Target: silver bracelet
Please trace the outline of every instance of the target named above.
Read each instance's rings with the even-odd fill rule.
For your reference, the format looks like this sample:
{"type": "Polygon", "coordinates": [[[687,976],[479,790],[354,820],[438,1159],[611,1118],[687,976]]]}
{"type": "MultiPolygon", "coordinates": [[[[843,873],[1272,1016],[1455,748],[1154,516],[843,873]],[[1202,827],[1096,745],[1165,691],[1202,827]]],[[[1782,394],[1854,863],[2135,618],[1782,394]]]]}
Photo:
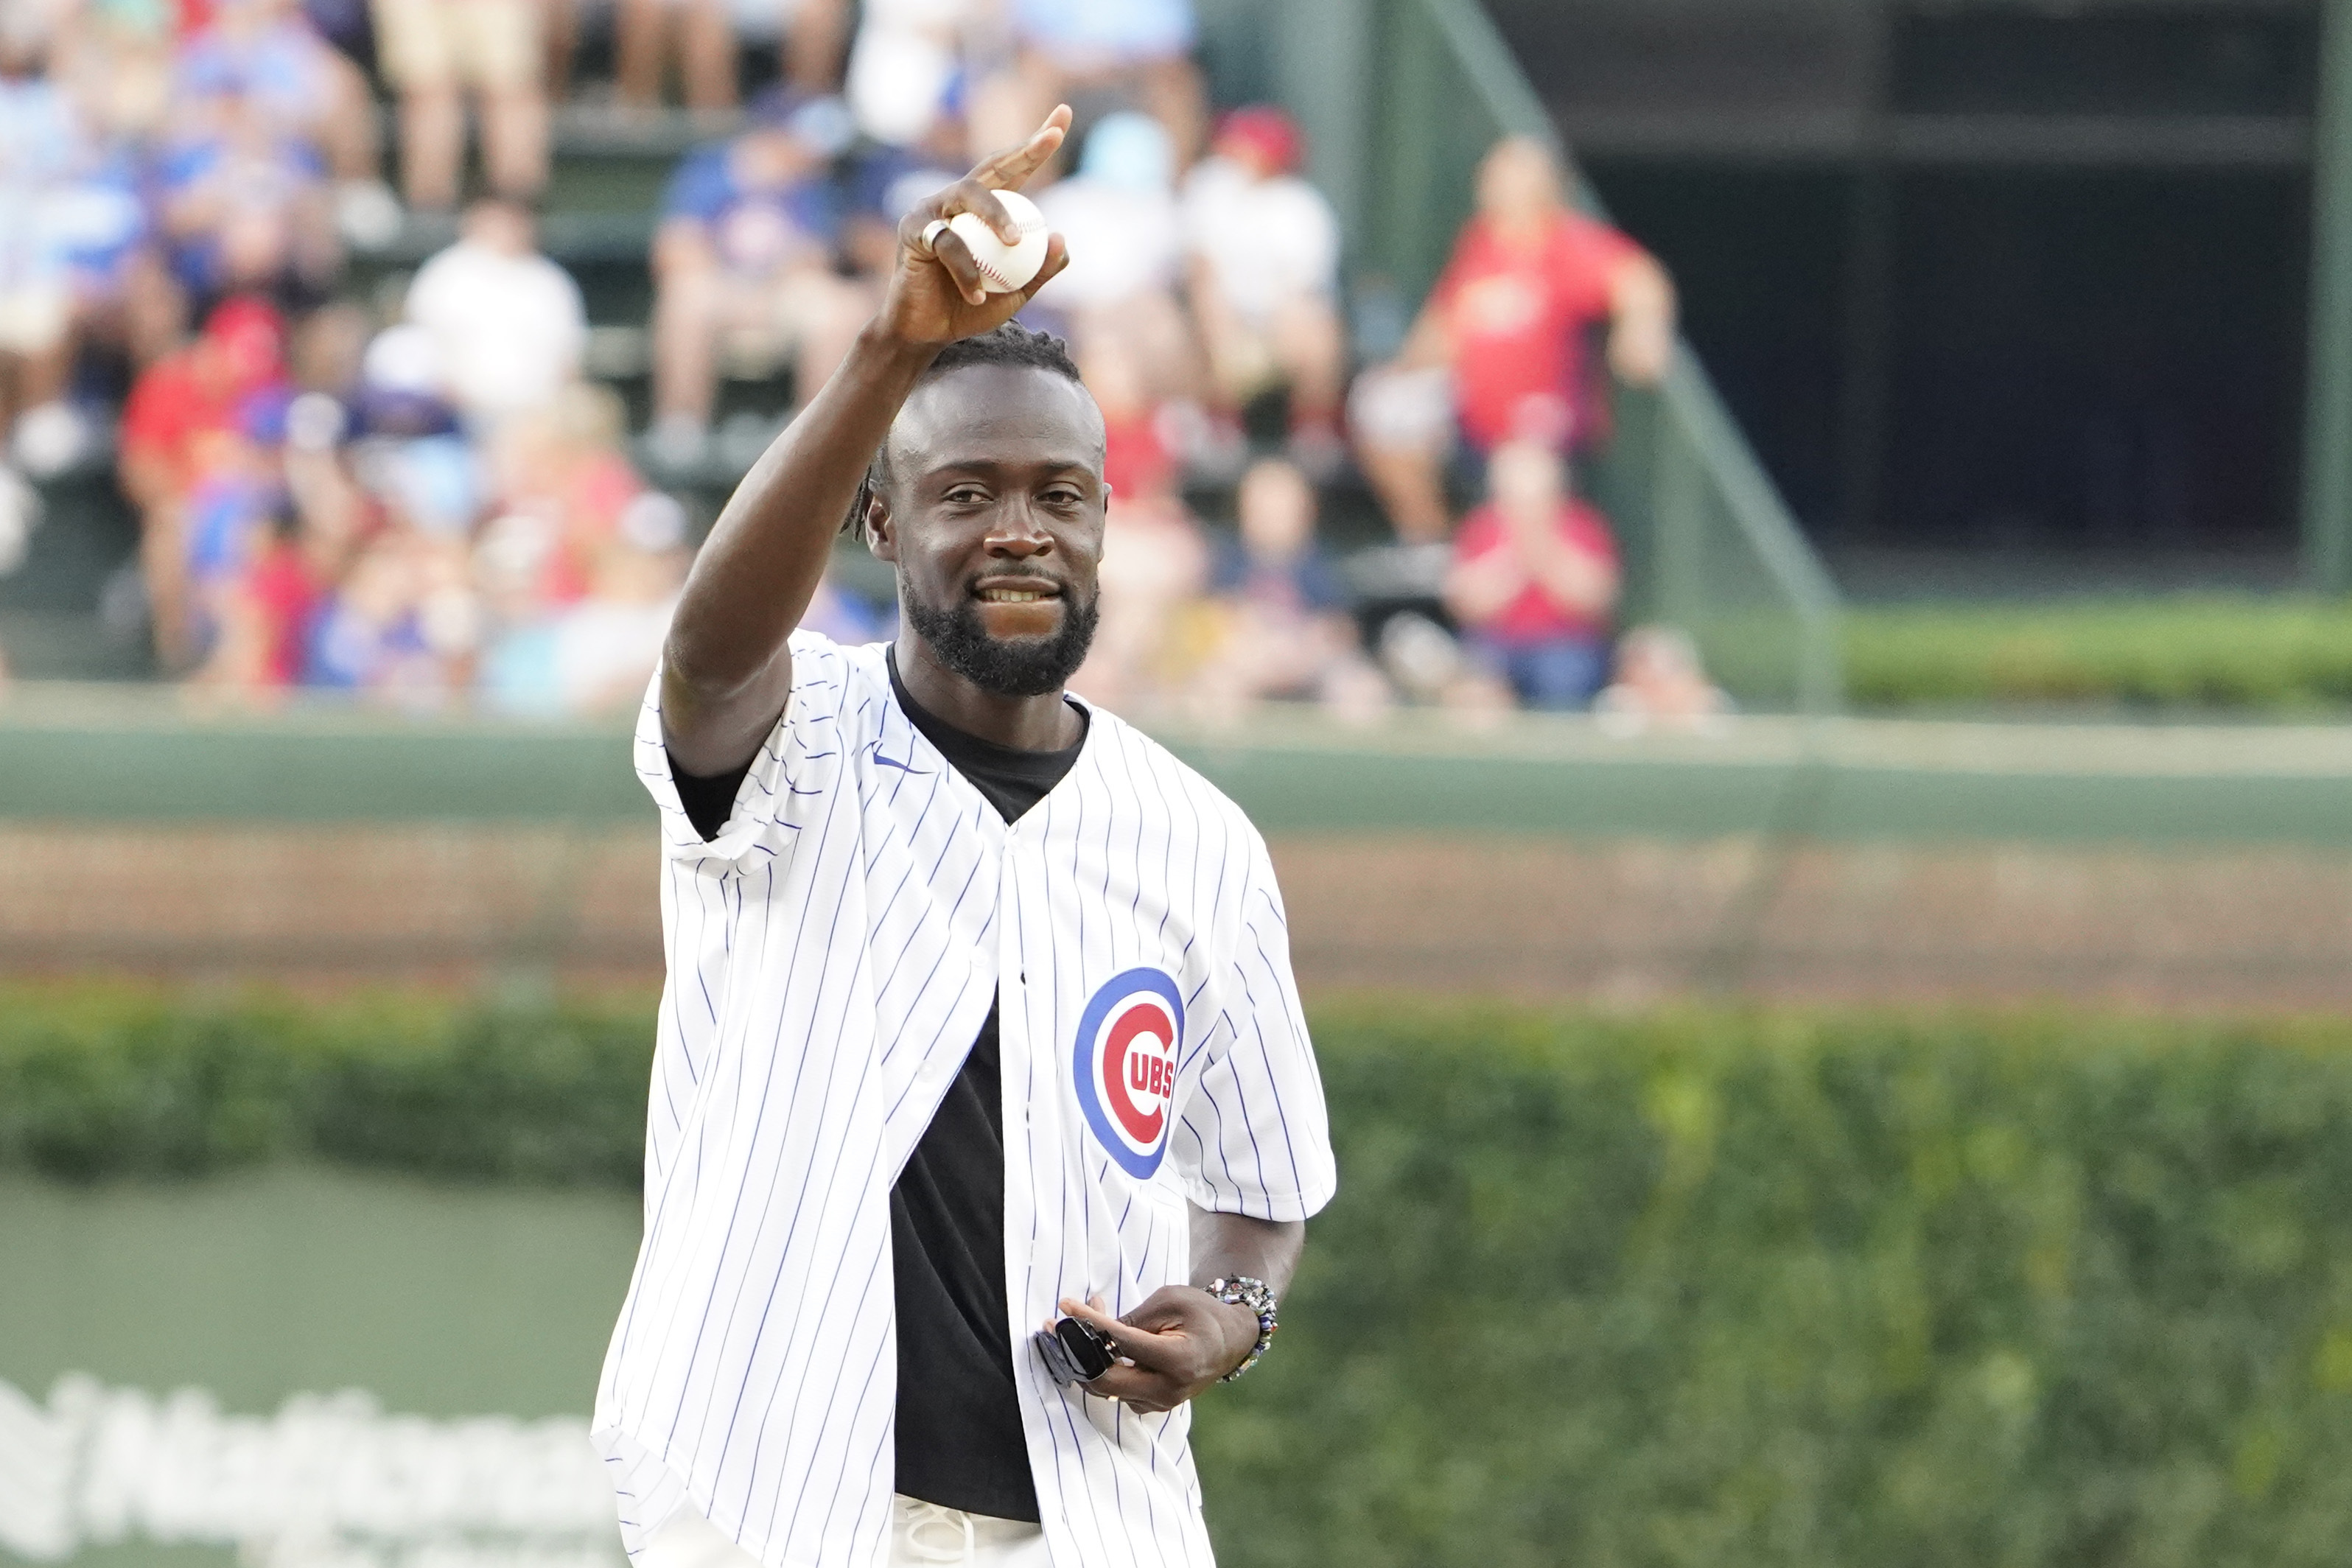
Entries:
{"type": "Polygon", "coordinates": [[[1262,1280],[1242,1275],[1214,1279],[1206,1289],[1220,1303],[1242,1305],[1252,1310],[1259,1321],[1259,1333],[1254,1347],[1241,1364],[1219,1381],[1229,1383],[1236,1380],[1255,1366],[1268,1350],[1277,1327],[1277,1299],[1272,1288],[1262,1280]]]}

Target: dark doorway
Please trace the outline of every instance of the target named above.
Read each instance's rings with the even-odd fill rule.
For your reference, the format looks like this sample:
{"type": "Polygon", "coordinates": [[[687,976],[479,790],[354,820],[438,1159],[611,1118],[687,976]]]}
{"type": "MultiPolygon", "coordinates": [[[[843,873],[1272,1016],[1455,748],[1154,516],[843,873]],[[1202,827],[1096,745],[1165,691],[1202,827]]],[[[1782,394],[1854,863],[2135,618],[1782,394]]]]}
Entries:
{"type": "Polygon", "coordinates": [[[1876,516],[1861,521],[1871,542],[1966,549],[2221,555],[2290,549],[2294,540],[2294,465],[2299,414],[2305,180],[2286,175],[1935,173],[1905,176],[1897,192],[1893,367],[1885,473],[1876,516]]]}
{"type": "Polygon", "coordinates": [[[2294,570],[2308,244],[2308,144],[2315,6],[2309,4],[2087,5],[2061,13],[1977,3],[1810,8],[1777,50],[1725,47],[1749,8],[1705,0],[1666,13],[1626,0],[1569,6],[1493,0],[1497,18],[1606,204],[1677,276],[1689,335],[1805,527],[1841,568],[1936,557],[1948,585],[2006,591],[2043,577],[2109,581],[2278,581],[2294,570]],[[1733,91],[1743,53],[1763,84],[1733,91]],[[1806,73],[1766,68],[1792,57],[1820,64],[1806,73]]]}

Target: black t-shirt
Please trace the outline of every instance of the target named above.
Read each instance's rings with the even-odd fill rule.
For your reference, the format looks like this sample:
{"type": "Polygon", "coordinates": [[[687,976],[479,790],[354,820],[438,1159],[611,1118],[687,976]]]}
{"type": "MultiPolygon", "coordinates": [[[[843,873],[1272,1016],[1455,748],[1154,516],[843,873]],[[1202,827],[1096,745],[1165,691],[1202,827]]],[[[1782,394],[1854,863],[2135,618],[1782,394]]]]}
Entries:
{"type": "MultiPolygon", "coordinates": [[[[893,1189],[890,1201],[898,1353],[896,1490],[910,1497],[992,1517],[1034,1521],[1040,1517],[1021,1420],[1006,1326],[1008,1309],[1003,1243],[1003,1157],[998,1017],[993,1008],[893,1189]]],[[[892,655],[890,677],[900,709],[956,771],[977,788],[1009,823],[1036,805],[1074,766],[1085,740],[1061,752],[1037,752],[1008,749],[956,730],[916,704],[900,681],[892,655]]],[[[675,774],[684,811],[707,839],[723,826],[746,769],[709,778],[675,774]]]]}

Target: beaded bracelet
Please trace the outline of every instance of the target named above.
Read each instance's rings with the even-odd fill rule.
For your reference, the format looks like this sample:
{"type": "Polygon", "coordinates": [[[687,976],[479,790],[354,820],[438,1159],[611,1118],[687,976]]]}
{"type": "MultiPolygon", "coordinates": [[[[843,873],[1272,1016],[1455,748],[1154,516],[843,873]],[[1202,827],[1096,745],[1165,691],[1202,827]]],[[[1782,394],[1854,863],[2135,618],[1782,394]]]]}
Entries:
{"type": "Polygon", "coordinates": [[[1271,1287],[1262,1280],[1243,1275],[1214,1279],[1207,1289],[1210,1294],[1222,1303],[1242,1305],[1252,1310],[1259,1321],[1259,1333],[1255,1345],[1241,1364],[1219,1381],[1229,1383],[1236,1380],[1256,1364],[1268,1349],[1278,1325],[1276,1321],[1277,1299],[1271,1287]]]}

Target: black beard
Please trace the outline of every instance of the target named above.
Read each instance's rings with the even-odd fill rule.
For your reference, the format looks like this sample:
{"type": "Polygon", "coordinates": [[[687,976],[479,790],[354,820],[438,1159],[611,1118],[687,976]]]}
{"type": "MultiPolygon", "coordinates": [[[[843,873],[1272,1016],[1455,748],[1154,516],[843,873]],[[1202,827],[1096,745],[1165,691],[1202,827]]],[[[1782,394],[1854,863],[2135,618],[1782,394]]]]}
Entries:
{"type": "Polygon", "coordinates": [[[1091,596],[1082,601],[1065,596],[1066,613],[1061,629],[1048,639],[1011,642],[993,637],[985,628],[971,599],[946,609],[920,601],[910,594],[902,597],[903,609],[910,627],[949,668],[984,691],[1005,697],[1036,697],[1060,690],[1084,663],[1097,625],[1098,601],[1091,596]]]}

